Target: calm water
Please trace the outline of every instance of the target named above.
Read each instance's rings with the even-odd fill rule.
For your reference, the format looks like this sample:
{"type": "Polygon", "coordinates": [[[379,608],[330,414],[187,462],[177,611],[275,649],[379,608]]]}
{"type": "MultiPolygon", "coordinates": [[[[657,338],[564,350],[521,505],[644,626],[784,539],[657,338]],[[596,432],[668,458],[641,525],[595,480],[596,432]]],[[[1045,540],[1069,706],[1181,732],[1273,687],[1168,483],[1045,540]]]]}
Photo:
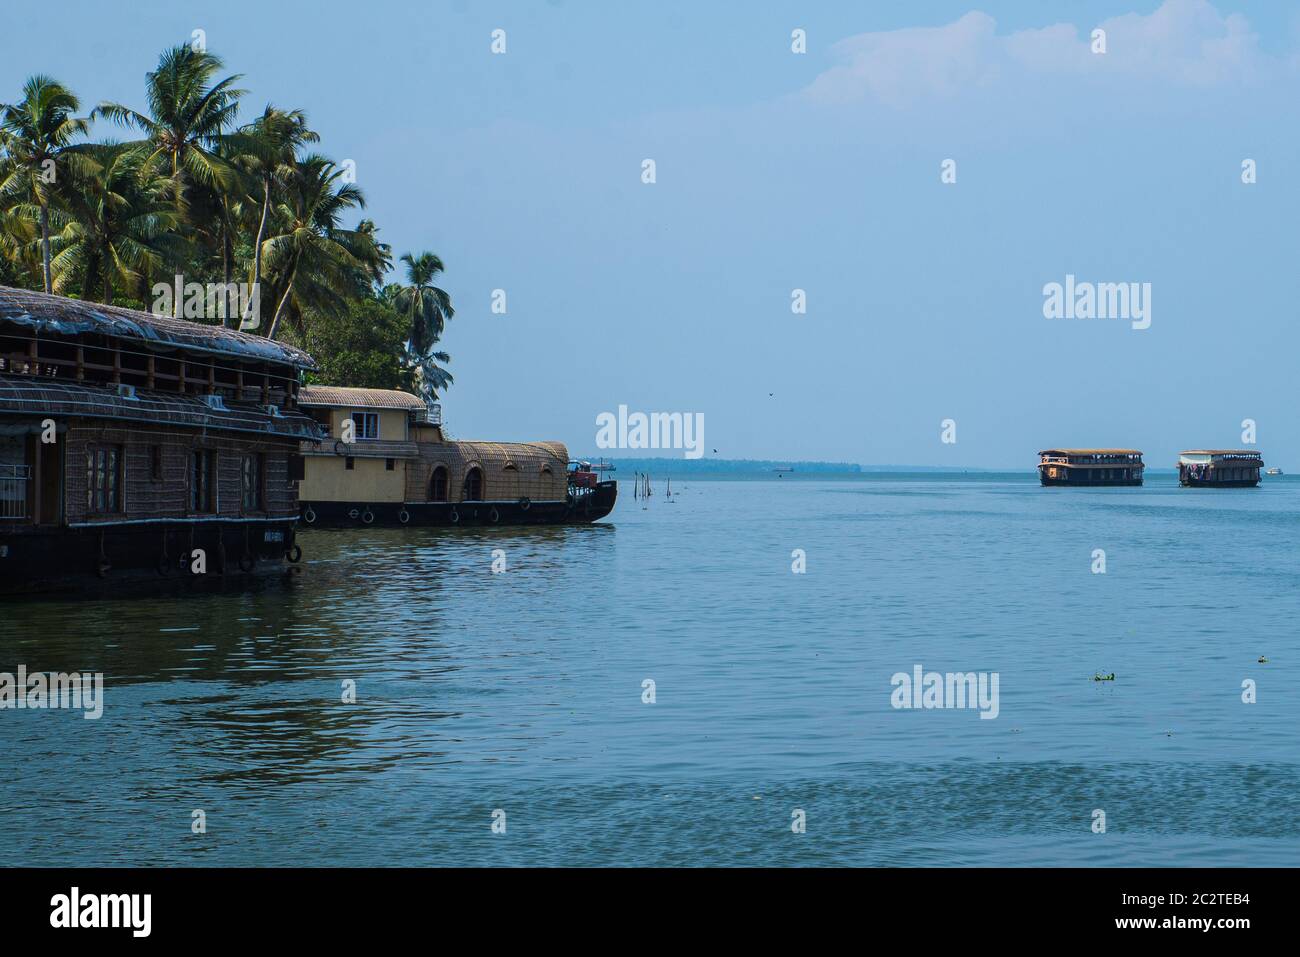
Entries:
{"type": "Polygon", "coordinates": [[[1149,475],[1145,489],[1041,489],[1027,476],[881,476],[841,480],[683,481],[675,503],[623,499],[607,525],[552,530],[303,532],[303,574],[249,591],[4,602],[0,607],[0,671],[104,671],[106,710],[98,722],[67,711],[0,711],[0,841],[30,864],[902,864],[1300,864],[1300,482],[1272,478],[1260,490],[1180,490],[1173,475],[1149,475]],[[919,663],[927,670],[998,672],[1001,714],[983,721],[974,710],[894,710],[890,677],[919,663]],[[791,574],[793,549],[806,550],[807,574],[791,574]],[[1107,574],[1091,574],[1093,549],[1106,550],[1107,574]],[[1240,701],[1245,678],[1258,682],[1258,703],[1240,701]],[[192,810],[205,810],[207,834],[191,834],[192,810]],[[792,810],[806,811],[807,833],[791,833],[792,810]],[[1091,833],[1093,809],[1105,810],[1107,833],[1091,833]],[[491,833],[494,809],[506,811],[506,834],[491,833]],[[357,703],[341,703],[343,681],[356,681],[357,703]],[[508,570],[492,574],[493,549],[504,549],[508,570]],[[655,681],[655,704],[642,703],[644,680],[655,681]]]}

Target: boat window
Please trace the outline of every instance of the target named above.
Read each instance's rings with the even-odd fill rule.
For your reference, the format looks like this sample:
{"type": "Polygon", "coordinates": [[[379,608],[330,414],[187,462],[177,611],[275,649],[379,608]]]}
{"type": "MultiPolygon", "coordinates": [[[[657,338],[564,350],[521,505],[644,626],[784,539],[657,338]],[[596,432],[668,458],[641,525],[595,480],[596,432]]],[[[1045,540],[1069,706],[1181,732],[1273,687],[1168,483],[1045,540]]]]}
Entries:
{"type": "Polygon", "coordinates": [[[28,486],[31,480],[31,467],[27,462],[25,442],[16,437],[0,437],[0,519],[24,519],[28,517],[28,486]]]}
{"type": "Polygon", "coordinates": [[[264,465],[263,456],[260,452],[243,455],[241,463],[241,495],[242,507],[245,512],[263,511],[263,481],[264,465]]]}
{"type": "Polygon", "coordinates": [[[190,452],[189,475],[189,510],[193,513],[212,513],[216,511],[216,480],[217,454],[213,450],[197,449],[190,452]]]}
{"type": "Polygon", "coordinates": [[[482,469],[475,465],[469,469],[464,482],[462,498],[463,501],[483,501],[485,492],[482,469]]]}
{"type": "Polygon", "coordinates": [[[430,479],[429,490],[429,501],[446,502],[448,497],[448,471],[445,466],[439,465],[434,468],[430,479]]]}
{"type": "Polygon", "coordinates": [[[121,446],[89,446],[86,451],[87,467],[87,511],[94,513],[117,513],[121,511],[121,446]]]}
{"type": "Polygon", "coordinates": [[[352,412],[351,418],[355,426],[354,438],[359,439],[379,439],[378,413],[358,412],[352,412]]]}

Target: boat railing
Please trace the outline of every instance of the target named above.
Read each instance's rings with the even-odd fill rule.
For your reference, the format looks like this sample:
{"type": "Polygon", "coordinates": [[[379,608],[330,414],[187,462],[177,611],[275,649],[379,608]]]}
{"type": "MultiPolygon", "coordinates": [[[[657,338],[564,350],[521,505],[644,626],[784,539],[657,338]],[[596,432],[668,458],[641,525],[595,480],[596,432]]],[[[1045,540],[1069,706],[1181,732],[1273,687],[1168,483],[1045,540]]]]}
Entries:
{"type": "Polygon", "coordinates": [[[23,520],[29,518],[27,505],[29,500],[28,488],[31,480],[31,467],[26,465],[0,464],[0,520],[23,520]]]}
{"type": "Polygon", "coordinates": [[[442,415],[441,404],[436,402],[431,402],[422,410],[413,412],[413,419],[418,424],[438,426],[442,426],[442,415]]]}

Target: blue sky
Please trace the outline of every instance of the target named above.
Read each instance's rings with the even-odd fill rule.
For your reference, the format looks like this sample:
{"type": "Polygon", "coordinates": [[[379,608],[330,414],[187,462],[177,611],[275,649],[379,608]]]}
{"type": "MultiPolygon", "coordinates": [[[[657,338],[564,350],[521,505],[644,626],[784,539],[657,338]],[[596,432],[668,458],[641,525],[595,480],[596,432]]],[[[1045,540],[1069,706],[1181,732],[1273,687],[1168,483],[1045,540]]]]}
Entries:
{"type": "Polygon", "coordinates": [[[706,446],[721,456],[1029,468],[1047,445],[1136,445],[1153,465],[1170,465],[1179,448],[1240,444],[1240,421],[1253,417],[1268,462],[1300,468],[1295,379],[1300,205],[1300,16],[1291,4],[1230,2],[838,3],[371,3],[135,2],[125,10],[98,3],[61,3],[55,44],[47,7],[21,4],[8,11],[0,50],[0,100],[14,96],[26,74],[50,72],[90,103],[110,98],[142,106],[142,79],[162,48],[201,30],[232,71],[244,73],[249,115],[268,102],[305,109],[331,156],[353,159],[373,217],[397,253],[428,248],[442,255],[458,314],[444,340],[457,381],[444,400],[445,417],[458,438],[562,439],[576,452],[593,452],[596,414],[618,409],[704,413],[706,446]],[[1069,274],[1095,282],[1151,282],[1153,324],[1044,319],[1042,287],[1069,274]],[[1107,53],[1091,54],[1088,35],[1098,25],[1107,31],[1107,53]],[[807,30],[807,54],[790,53],[792,29],[807,30]],[[791,290],[806,289],[808,313],[791,314],[791,290]],[[492,55],[490,32],[506,30],[507,54],[492,55]],[[941,420],[957,421],[957,443],[940,442],[941,420]],[[507,291],[507,315],[490,313],[495,288],[507,291]],[[956,160],[957,183],[940,183],[940,163],[956,160]],[[1256,160],[1258,182],[1241,183],[1241,162],[1256,160]],[[640,182],[644,158],[656,160],[657,183],[640,182]]]}

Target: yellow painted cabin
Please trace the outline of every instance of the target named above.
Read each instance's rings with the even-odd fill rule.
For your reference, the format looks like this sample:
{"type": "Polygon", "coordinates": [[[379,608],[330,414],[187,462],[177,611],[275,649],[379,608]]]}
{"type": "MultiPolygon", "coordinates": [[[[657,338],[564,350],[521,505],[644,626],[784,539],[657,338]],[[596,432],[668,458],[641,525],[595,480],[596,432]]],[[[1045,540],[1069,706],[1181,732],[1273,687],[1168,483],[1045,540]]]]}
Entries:
{"type": "Polygon", "coordinates": [[[299,406],[317,422],[325,437],[319,444],[303,443],[304,477],[299,488],[303,519],[308,524],[546,524],[593,521],[611,511],[616,497],[616,483],[593,481],[597,477],[585,471],[568,472],[568,450],[559,442],[511,443],[448,440],[443,431],[440,406],[401,391],[304,385],[299,394],[299,406]]]}

